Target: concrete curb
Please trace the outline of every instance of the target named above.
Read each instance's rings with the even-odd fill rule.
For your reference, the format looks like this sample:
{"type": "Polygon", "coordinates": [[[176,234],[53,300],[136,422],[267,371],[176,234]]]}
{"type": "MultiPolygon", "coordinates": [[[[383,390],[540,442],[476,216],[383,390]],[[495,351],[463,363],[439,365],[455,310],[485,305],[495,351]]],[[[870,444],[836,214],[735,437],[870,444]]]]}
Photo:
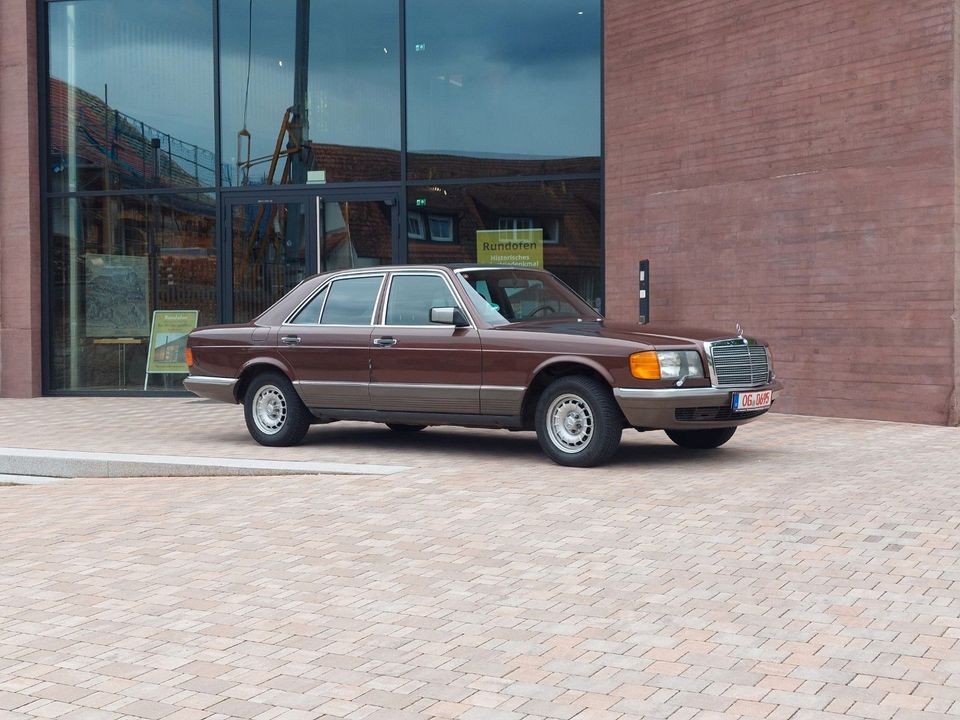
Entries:
{"type": "Polygon", "coordinates": [[[0,447],[0,475],[54,478],[176,477],[192,477],[254,475],[301,475],[324,474],[349,475],[386,475],[410,470],[408,466],[328,463],[299,461],[280,461],[230,458],[193,457],[28,449],[0,447]]]}

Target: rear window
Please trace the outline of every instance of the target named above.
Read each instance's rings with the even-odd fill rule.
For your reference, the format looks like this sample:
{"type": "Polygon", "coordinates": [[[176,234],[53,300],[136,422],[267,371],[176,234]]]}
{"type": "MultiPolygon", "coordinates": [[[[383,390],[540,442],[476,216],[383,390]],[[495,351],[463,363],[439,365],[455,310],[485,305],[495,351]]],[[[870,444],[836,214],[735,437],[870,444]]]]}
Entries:
{"type": "Polygon", "coordinates": [[[371,325],[378,294],[384,276],[372,276],[337,280],[331,284],[321,318],[321,325],[371,325]]]}

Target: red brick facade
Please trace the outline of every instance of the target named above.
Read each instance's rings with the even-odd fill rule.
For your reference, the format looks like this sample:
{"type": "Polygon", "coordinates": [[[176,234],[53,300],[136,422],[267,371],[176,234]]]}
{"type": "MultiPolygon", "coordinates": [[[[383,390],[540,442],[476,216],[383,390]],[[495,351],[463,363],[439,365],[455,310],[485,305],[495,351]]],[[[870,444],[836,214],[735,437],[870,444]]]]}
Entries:
{"type": "Polygon", "coordinates": [[[39,159],[37,130],[38,118],[36,63],[36,17],[34,0],[3,0],[0,4],[0,396],[17,397],[39,395],[41,386],[40,295],[40,222],[39,177],[41,166],[39,159]]]}
{"type": "Polygon", "coordinates": [[[773,342],[779,374],[789,385],[779,408],[789,412],[937,423],[958,423],[958,347],[957,132],[955,3],[948,0],[822,0],[764,3],[747,0],[701,0],[697,2],[605,0],[607,301],[610,316],[637,320],[637,259],[651,259],[653,320],[734,329],[736,321],[773,342]]]}

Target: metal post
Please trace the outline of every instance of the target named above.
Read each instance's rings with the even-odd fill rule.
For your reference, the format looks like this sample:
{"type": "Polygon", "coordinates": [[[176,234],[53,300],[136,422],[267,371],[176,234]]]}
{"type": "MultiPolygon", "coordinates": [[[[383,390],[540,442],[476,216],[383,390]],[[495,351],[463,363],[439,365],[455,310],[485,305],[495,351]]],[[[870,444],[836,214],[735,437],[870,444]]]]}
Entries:
{"type": "MultiPolygon", "coordinates": [[[[80,223],[79,200],[70,198],[67,202],[68,212],[68,251],[67,255],[69,326],[69,389],[76,389],[79,384],[79,343],[80,261],[80,245],[82,228],[80,223]]],[[[68,191],[77,192],[77,142],[76,51],[76,29],[75,4],[71,3],[66,6],[67,18],[67,76],[66,81],[67,101],[68,191]]]]}
{"type": "Polygon", "coordinates": [[[307,176],[307,168],[304,158],[304,143],[309,140],[308,96],[309,62],[310,6],[310,0],[297,0],[293,109],[299,120],[290,131],[290,139],[299,150],[291,159],[291,183],[296,184],[305,184],[307,176]]]}

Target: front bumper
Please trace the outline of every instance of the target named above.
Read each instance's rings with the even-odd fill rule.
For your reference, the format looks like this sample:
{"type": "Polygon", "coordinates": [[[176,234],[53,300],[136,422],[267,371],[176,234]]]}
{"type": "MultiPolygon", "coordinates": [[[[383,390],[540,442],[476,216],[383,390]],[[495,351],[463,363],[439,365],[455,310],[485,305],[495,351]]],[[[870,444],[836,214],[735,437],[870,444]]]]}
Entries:
{"type": "Polygon", "coordinates": [[[188,376],[183,382],[185,389],[201,397],[234,404],[238,402],[233,391],[238,379],[232,378],[205,376],[188,376]]]}
{"type": "Polygon", "coordinates": [[[730,412],[733,392],[772,390],[774,402],[784,387],[780,380],[758,387],[730,388],[674,388],[652,389],[614,388],[614,395],[627,421],[631,426],[642,429],[702,429],[737,426],[747,423],[766,411],[739,413],[730,412]]]}

